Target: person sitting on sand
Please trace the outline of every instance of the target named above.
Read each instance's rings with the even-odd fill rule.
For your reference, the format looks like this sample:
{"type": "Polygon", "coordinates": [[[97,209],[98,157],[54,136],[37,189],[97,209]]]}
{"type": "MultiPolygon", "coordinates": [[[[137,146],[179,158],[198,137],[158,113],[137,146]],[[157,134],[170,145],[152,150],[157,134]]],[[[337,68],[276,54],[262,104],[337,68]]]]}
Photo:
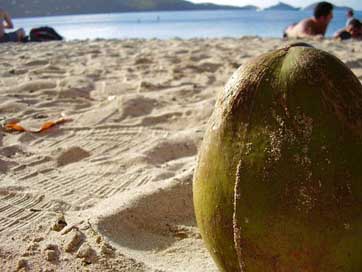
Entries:
{"type": "Polygon", "coordinates": [[[5,11],[1,9],[0,10],[0,42],[20,42],[24,40],[26,35],[24,30],[23,28],[17,29],[16,31],[7,33],[6,34],[5,29],[13,29],[14,27],[12,20],[9,14],[5,11]]]}
{"type": "Polygon", "coordinates": [[[346,27],[348,27],[350,23],[354,18],[354,11],[351,9],[350,8],[347,12],[346,17],[347,15],[346,27]]]}
{"type": "Polygon", "coordinates": [[[338,31],[334,34],[334,38],[337,39],[341,40],[354,39],[362,39],[362,23],[358,20],[357,19],[353,19],[346,28],[344,28],[338,31]]]}
{"type": "Polygon", "coordinates": [[[316,37],[319,38],[323,38],[326,32],[327,28],[333,17],[333,5],[327,2],[321,2],[316,5],[314,12],[314,16],[310,18],[307,18],[297,23],[290,26],[285,30],[284,37],[287,38],[312,38],[316,37]]]}

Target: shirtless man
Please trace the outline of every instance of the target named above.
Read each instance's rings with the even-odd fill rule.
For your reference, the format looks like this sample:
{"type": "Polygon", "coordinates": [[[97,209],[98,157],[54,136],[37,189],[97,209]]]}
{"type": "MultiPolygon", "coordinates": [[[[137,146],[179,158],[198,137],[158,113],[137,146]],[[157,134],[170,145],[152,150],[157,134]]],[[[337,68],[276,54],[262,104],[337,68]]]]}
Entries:
{"type": "Polygon", "coordinates": [[[321,2],[316,5],[314,12],[314,16],[310,18],[305,19],[296,24],[289,26],[285,31],[284,36],[288,38],[323,38],[326,32],[328,26],[333,17],[333,5],[327,2],[321,2]]]}
{"type": "Polygon", "coordinates": [[[22,42],[26,35],[24,29],[21,28],[13,32],[9,32],[7,33],[6,34],[5,29],[13,29],[14,27],[10,15],[5,11],[1,9],[0,10],[0,43],[3,42],[22,42]]]}

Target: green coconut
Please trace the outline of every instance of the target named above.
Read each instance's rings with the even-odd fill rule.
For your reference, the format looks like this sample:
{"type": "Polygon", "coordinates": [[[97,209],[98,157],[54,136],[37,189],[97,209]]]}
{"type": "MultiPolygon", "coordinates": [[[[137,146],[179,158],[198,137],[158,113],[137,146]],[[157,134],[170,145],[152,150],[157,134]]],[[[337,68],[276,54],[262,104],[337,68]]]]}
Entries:
{"type": "Polygon", "coordinates": [[[227,272],[335,272],[362,272],[362,85],[352,72],[339,60],[326,52],[299,44],[271,52],[253,60],[235,72],[217,102],[202,144],[194,177],[194,204],[198,226],[207,247],[220,270],[227,272]]]}

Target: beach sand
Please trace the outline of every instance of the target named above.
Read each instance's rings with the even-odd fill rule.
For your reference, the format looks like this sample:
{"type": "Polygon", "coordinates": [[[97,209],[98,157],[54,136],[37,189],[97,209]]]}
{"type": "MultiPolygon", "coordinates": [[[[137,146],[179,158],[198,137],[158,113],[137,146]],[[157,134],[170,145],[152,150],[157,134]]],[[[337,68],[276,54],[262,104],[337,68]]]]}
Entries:
{"type": "MultiPolygon", "coordinates": [[[[0,131],[0,271],[172,271],[217,271],[202,242],[194,217],[192,198],[192,179],[198,149],[217,96],[233,72],[250,58],[285,45],[283,40],[246,37],[241,39],[145,40],[109,40],[58,42],[19,45],[0,44],[0,122],[4,124],[16,119],[27,129],[38,129],[44,122],[64,117],[72,119],[40,133],[0,131]]],[[[329,51],[343,60],[362,81],[362,42],[343,43],[327,40],[322,42],[313,42],[314,46],[329,51]]]]}

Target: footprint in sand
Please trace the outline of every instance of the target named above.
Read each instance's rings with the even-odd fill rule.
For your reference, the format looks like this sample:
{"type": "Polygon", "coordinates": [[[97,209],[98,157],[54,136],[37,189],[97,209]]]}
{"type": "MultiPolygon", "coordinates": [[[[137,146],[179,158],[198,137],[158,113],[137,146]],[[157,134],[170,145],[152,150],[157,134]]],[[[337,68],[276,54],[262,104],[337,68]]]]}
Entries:
{"type": "Polygon", "coordinates": [[[161,84],[155,83],[157,84],[147,81],[143,81],[145,80],[141,81],[138,87],[137,92],[141,93],[142,92],[158,91],[159,90],[165,87],[161,84]]]}
{"type": "Polygon", "coordinates": [[[158,115],[149,116],[142,119],[141,123],[145,126],[153,126],[153,125],[165,123],[166,125],[171,120],[182,117],[182,113],[180,112],[169,112],[171,113],[166,113],[158,115]]]}
{"type": "Polygon", "coordinates": [[[20,112],[26,107],[26,104],[24,103],[20,103],[15,100],[11,100],[0,103],[0,113],[3,114],[11,114],[15,113],[20,112]]]}
{"type": "Polygon", "coordinates": [[[65,149],[67,150],[61,152],[60,154],[56,159],[57,165],[59,166],[63,166],[80,161],[90,156],[90,153],[79,147],[72,147],[68,149],[65,149]]]}
{"type": "Polygon", "coordinates": [[[119,103],[120,113],[121,111],[121,118],[119,119],[124,119],[128,117],[132,117],[131,118],[143,116],[150,114],[154,108],[157,104],[157,100],[149,98],[144,96],[138,95],[126,95],[128,96],[123,96],[119,103]]]}
{"type": "Polygon", "coordinates": [[[45,89],[52,89],[56,87],[56,83],[54,81],[46,80],[32,80],[34,81],[29,81],[19,85],[20,86],[15,87],[13,91],[9,93],[13,93],[18,94],[22,92],[27,92],[29,93],[34,92],[45,89]]]}
{"type": "Polygon", "coordinates": [[[95,89],[94,83],[90,80],[86,78],[80,77],[68,77],[68,78],[61,81],[60,80],[59,86],[60,90],[58,94],[58,98],[66,98],[64,99],[73,98],[86,98],[90,99],[90,92],[95,89]]]}
{"type": "Polygon", "coordinates": [[[218,271],[210,258],[205,258],[207,253],[197,229],[193,206],[192,193],[192,171],[185,175],[176,177],[173,181],[161,188],[139,194],[130,201],[129,200],[124,203],[115,201],[115,199],[107,200],[107,206],[111,208],[109,213],[101,214],[97,223],[97,230],[108,239],[117,247],[119,247],[130,256],[136,259],[146,261],[146,265],[150,265],[157,270],[181,272],[182,271],[194,271],[195,267],[201,268],[205,271],[214,272],[218,271]]]}
{"type": "MultiPolygon", "coordinates": [[[[177,227],[191,228],[196,226],[192,198],[191,175],[186,182],[175,182],[169,186],[151,193],[141,195],[133,201],[127,208],[117,211],[106,216],[101,219],[98,225],[99,229],[109,238],[122,246],[137,250],[144,250],[148,251],[159,250],[163,250],[169,247],[179,238],[177,232],[177,227]]],[[[196,235],[190,232],[189,236],[196,235]]]]}
{"type": "Polygon", "coordinates": [[[8,145],[10,146],[0,147],[0,155],[1,155],[5,157],[10,158],[16,156],[18,154],[24,154],[27,152],[24,152],[20,145],[8,145]]]}
{"type": "Polygon", "coordinates": [[[12,166],[13,166],[14,163],[12,163],[6,160],[0,159],[0,174],[6,174],[10,168],[12,166]]]}
{"type": "Polygon", "coordinates": [[[143,57],[136,57],[134,63],[136,65],[145,65],[153,63],[152,59],[143,57]]]}
{"type": "Polygon", "coordinates": [[[48,65],[49,63],[49,61],[47,60],[31,60],[33,61],[29,61],[24,64],[26,66],[41,66],[48,65]]]}
{"type": "Polygon", "coordinates": [[[197,147],[193,140],[185,138],[177,138],[175,139],[169,139],[165,141],[161,141],[152,146],[147,150],[145,152],[146,157],[148,158],[148,162],[152,164],[161,164],[184,157],[188,157],[196,155],[197,151],[197,147]]]}

